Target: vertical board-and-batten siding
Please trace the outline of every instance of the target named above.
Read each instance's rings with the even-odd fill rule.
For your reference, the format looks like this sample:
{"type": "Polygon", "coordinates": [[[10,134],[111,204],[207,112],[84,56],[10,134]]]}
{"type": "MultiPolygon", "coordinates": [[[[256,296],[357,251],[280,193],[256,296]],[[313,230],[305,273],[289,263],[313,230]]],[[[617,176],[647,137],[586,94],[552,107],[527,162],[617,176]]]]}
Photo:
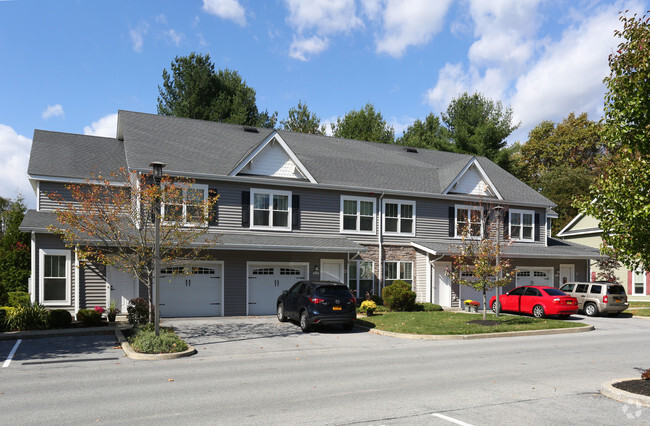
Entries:
{"type": "Polygon", "coordinates": [[[427,297],[427,286],[430,285],[427,279],[427,268],[429,268],[428,260],[428,256],[426,253],[416,249],[415,264],[415,282],[416,302],[428,302],[427,297]]]}
{"type": "Polygon", "coordinates": [[[50,234],[43,234],[37,233],[35,236],[35,247],[36,251],[33,255],[35,256],[35,266],[34,277],[31,277],[34,281],[35,300],[40,303],[40,274],[41,276],[40,253],[40,249],[47,249],[68,250],[70,253],[70,269],[68,272],[70,275],[70,292],[71,296],[69,305],[65,305],[47,306],[53,309],[57,308],[66,309],[72,312],[74,309],[76,297],[75,290],[75,276],[77,272],[75,269],[74,264],[75,255],[73,250],[66,248],[60,237],[50,234]]]}

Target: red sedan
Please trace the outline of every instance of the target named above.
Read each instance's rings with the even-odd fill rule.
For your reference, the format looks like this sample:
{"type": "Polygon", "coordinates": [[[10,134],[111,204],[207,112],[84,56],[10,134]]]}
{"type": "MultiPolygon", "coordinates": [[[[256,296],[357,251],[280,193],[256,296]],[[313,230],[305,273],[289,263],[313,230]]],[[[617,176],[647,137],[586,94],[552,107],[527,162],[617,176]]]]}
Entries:
{"type": "MultiPolygon", "coordinates": [[[[520,286],[500,296],[499,300],[501,307],[500,311],[516,312],[532,314],[534,317],[541,318],[547,315],[559,315],[562,319],[578,312],[578,302],[576,298],[568,295],[562,291],[553,287],[543,286],[520,286]]],[[[495,312],[496,310],[495,297],[490,298],[490,305],[495,312]]]]}

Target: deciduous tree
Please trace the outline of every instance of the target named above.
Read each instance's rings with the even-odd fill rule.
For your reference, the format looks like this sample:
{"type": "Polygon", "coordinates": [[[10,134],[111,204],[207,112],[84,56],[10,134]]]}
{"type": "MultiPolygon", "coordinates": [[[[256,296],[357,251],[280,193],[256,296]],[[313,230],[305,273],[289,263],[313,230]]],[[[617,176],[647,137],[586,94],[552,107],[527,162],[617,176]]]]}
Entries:
{"type": "Polygon", "coordinates": [[[131,173],[122,169],[107,177],[97,176],[83,184],[71,184],[66,186],[73,201],[67,200],[57,193],[51,194],[58,202],[57,219],[60,224],[49,229],[62,236],[67,246],[76,249],[81,259],[111,266],[129,273],[147,286],[150,308],[150,321],[153,320],[152,294],[155,258],[154,253],[154,224],[151,210],[162,200],[163,215],[159,216],[160,224],[160,251],[161,265],[186,265],[196,260],[209,258],[208,249],[216,243],[216,238],[209,237],[207,233],[217,195],[212,193],[205,201],[203,192],[193,187],[194,181],[190,179],[170,178],[164,175],[160,186],[153,184],[151,175],[131,173]],[[122,186],[114,185],[121,181],[122,186]]]}
{"type": "Polygon", "coordinates": [[[260,112],[256,104],[256,94],[254,89],[248,86],[237,71],[227,69],[215,71],[214,65],[211,61],[209,54],[204,55],[192,53],[188,56],[176,57],[170,67],[171,71],[163,70],[163,85],[158,87],[159,92],[157,109],[159,114],[253,126],[274,128],[277,118],[277,113],[269,114],[267,110],[260,112]]]}
{"type": "Polygon", "coordinates": [[[614,35],[622,40],[616,51],[609,56],[610,74],[604,80],[607,87],[604,110],[605,114],[602,137],[612,156],[591,188],[590,198],[580,204],[581,210],[597,219],[603,235],[602,251],[614,257],[632,270],[650,265],[650,177],[650,16],[642,16],[621,14],[622,30],[616,30],[614,35]]]}
{"type": "Polygon", "coordinates": [[[1,225],[0,240],[0,293],[18,291],[27,291],[28,281],[31,272],[30,263],[30,250],[29,246],[30,240],[29,234],[18,230],[27,209],[22,197],[18,197],[17,199],[13,200],[4,199],[0,200],[0,221],[1,225]]]}
{"type": "Polygon", "coordinates": [[[336,124],[332,123],[333,136],[337,137],[360,140],[387,143],[394,143],[395,139],[394,130],[384,119],[381,113],[375,110],[374,106],[368,102],[362,109],[349,111],[343,118],[338,117],[336,124]]]}
{"type": "Polygon", "coordinates": [[[309,111],[307,105],[301,101],[299,101],[298,105],[291,108],[288,113],[288,117],[281,122],[283,130],[302,133],[322,135],[323,133],[321,126],[321,120],[319,116],[309,111]]]}

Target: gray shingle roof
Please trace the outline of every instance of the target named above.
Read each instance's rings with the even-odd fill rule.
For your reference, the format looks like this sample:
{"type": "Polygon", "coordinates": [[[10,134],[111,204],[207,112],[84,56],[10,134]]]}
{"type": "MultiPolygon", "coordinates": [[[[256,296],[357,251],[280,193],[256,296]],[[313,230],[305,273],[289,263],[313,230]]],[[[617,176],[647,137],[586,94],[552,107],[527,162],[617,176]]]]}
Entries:
{"type": "MultiPolygon", "coordinates": [[[[599,259],[603,257],[598,250],[591,247],[552,238],[548,238],[548,247],[541,244],[516,243],[503,249],[503,256],[507,258],[554,258],[577,259],[599,259]]],[[[439,255],[450,255],[454,249],[460,245],[460,241],[456,239],[417,240],[412,243],[421,246],[433,251],[439,255]]]]}
{"type": "Polygon", "coordinates": [[[28,175],[86,179],[100,173],[106,175],[117,170],[121,167],[126,167],[123,142],[114,138],[101,137],[35,130],[29,161],[28,170],[28,175]]]}
{"type": "MultiPolygon", "coordinates": [[[[30,159],[29,174],[86,178],[94,168],[101,165],[105,170],[117,168],[126,164],[131,169],[148,169],[151,161],[161,161],[167,164],[165,171],[218,177],[227,175],[256,147],[272,133],[273,129],[257,128],[257,132],[247,132],[242,125],[237,125],[125,111],[119,111],[117,139],[36,131],[30,159]]],[[[419,148],[417,153],[407,152],[403,146],[278,131],[282,138],[319,184],[378,191],[411,192],[421,194],[440,195],[473,157],[469,155],[436,151],[419,148]]],[[[551,207],[552,202],[484,157],[475,157],[506,202],[551,207]]]]}

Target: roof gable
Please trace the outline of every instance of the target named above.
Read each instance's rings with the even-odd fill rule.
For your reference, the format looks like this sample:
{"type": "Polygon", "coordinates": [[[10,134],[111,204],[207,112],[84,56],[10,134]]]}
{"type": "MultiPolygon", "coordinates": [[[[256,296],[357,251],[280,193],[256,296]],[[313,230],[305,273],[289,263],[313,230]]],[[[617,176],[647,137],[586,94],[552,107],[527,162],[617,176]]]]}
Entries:
{"type": "Polygon", "coordinates": [[[443,192],[443,194],[459,194],[481,196],[502,199],[501,195],[491,181],[479,163],[476,158],[472,158],[443,192]]]}
{"type": "Polygon", "coordinates": [[[270,177],[307,180],[313,183],[317,183],[316,181],[285,142],[280,135],[275,132],[271,134],[250,153],[231,171],[230,176],[245,175],[266,176],[270,177]]]}

